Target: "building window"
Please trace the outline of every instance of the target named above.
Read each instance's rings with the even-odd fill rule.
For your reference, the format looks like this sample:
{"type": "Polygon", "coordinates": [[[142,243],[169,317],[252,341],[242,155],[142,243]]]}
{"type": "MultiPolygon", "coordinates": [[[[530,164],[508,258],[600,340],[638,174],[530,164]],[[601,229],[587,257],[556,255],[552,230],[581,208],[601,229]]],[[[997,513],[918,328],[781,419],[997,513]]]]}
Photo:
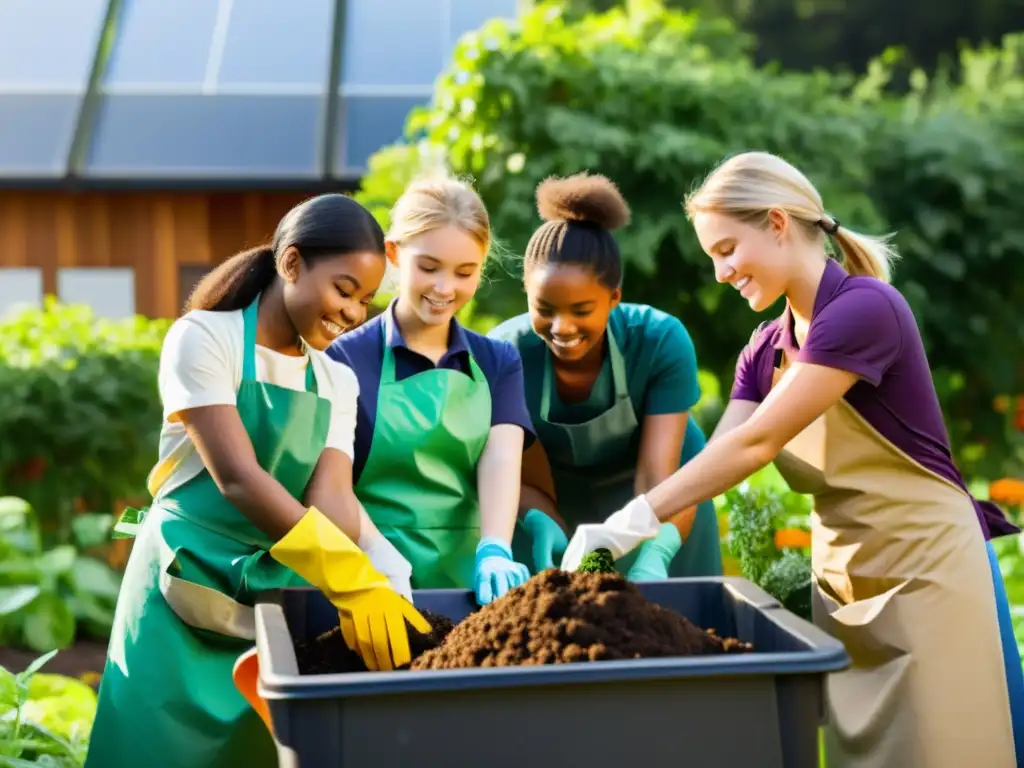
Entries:
{"type": "Polygon", "coordinates": [[[57,271],[57,292],[61,302],[67,304],[80,304],[89,306],[98,317],[113,319],[129,317],[135,315],[135,281],[134,270],[130,268],[86,267],[82,268],[64,268],[57,271]]]}
{"type": "Polygon", "coordinates": [[[42,303],[43,289],[43,277],[41,269],[28,267],[22,268],[0,268],[0,316],[4,316],[11,312],[30,307],[40,307],[42,303]]]}
{"type": "Polygon", "coordinates": [[[199,282],[212,268],[210,265],[182,265],[179,270],[179,294],[178,307],[180,312],[184,311],[183,309],[192,291],[199,282]]]}

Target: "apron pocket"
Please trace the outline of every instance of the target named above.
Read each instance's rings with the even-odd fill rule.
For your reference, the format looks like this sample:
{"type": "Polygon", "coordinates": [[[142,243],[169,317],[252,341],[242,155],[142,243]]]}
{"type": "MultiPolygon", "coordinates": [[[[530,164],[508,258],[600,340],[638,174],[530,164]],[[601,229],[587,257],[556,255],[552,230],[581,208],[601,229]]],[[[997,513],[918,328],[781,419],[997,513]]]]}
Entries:
{"type": "Polygon", "coordinates": [[[203,576],[215,576],[208,581],[215,581],[218,574],[209,574],[200,561],[183,547],[174,550],[160,537],[159,584],[161,593],[172,611],[188,626],[222,638],[238,638],[251,641],[255,639],[255,612],[253,608],[240,603],[215,587],[200,583],[197,579],[208,580],[203,576]]]}

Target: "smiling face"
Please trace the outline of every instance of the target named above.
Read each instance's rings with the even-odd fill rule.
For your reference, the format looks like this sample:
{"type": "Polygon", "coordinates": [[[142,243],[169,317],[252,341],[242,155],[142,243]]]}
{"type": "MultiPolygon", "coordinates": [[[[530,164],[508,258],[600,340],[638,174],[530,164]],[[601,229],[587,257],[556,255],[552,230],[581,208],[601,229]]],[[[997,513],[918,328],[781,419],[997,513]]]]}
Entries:
{"type": "Polygon", "coordinates": [[[729,284],[741,293],[755,313],[764,311],[783,295],[793,272],[793,260],[786,246],[787,239],[791,234],[790,220],[784,213],[772,210],[768,217],[769,226],[761,228],[722,214],[710,212],[698,212],[693,219],[693,224],[702,248],[713,260],[717,282],[729,284]]]}
{"type": "Polygon", "coordinates": [[[581,360],[600,342],[606,329],[609,315],[621,300],[621,290],[609,288],[596,277],[593,271],[584,265],[547,263],[531,268],[525,278],[531,324],[534,330],[545,342],[556,358],[567,362],[581,360]]]}
{"type": "Polygon", "coordinates": [[[412,237],[399,245],[389,241],[387,245],[389,259],[399,270],[399,300],[425,324],[435,326],[449,323],[452,318],[473,296],[480,282],[485,255],[484,247],[468,233],[455,226],[447,226],[412,237]]]}
{"type": "Polygon", "coordinates": [[[360,324],[365,320],[369,306],[383,278],[386,264],[380,253],[368,252],[321,256],[309,262],[303,260],[296,249],[290,247],[282,256],[280,270],[285,280],[284,295],[285,308],[295,328],[306,343],[315,349],[324,350],[344,331],[360,324]]]}

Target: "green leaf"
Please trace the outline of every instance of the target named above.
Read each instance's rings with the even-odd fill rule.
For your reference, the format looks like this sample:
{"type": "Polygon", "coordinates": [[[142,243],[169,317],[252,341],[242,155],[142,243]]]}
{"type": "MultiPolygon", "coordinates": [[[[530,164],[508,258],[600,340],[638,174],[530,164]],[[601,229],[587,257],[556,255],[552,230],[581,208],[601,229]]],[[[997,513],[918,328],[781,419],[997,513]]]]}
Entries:
{"type": "Polygon", "coordinates": [[[121,579],[119,575],[105,563],[95,558],[80,556],[75,560],[72,572],[74,584],[76,592],[80,594],[108,600],[112,602],[116,601],[120,589],[121,579]]]}
{"type": "Polygon", "coordinates": [[[81,548],[87,548],[105,544],[109,539],[114,520],[113,514],[87,513],[74,516],[72,523],[76,544],[81,548]]]}
{"type": "Polygon", "coordinates": [[[5,668],[0,665],[0,717],[9,710],[17,707],[19,700],[19,696],[18,685],[16,676],[5,668]]]}
{"type": "Polygon", "coordinates": [[[31,507],[25,500],[17,497],[10,496],[0,497],[0,525],[6,525],[8,519],[14,519],[20,522],[31,515],[31,507]]]}
{"type": "Polygon", "coordinates": [[[78,556],[74,546],[66,545],[47,550],[39,559],[39,569],[42,574],[49,576],[59,576],[71,570],[78,556]]]}
{"type": "Polygon", "coordinates": [[[53,593],[44,593],[26,609],[23,626],[23,634],[28,647],[39,652],[66,648],[74,641],[76,622],[74,616],[66,602],[53,593]]]}
{"type": "Polygon", "coordinates": [[[0,587],[0,616],[9,615],[27,606],[40,595],[41,591],[39,585],[28,584],[6,587],[0,587]]]}
{"type": "Polygon", "coordinates": [[[76,679],[60,675],[46,674],[37,674],[29,682],[28,700],[22,708],[23,717],[62,739],[72,741],[87,733],[96,714],[97,698],[95,691],[88,685],[76,679]]]}
{"type": "Polygon", "coordinates": [[[29,679],[59,652],[56,648],[45,653],[31,662],[17,677],[23,681],[29,679]]]}

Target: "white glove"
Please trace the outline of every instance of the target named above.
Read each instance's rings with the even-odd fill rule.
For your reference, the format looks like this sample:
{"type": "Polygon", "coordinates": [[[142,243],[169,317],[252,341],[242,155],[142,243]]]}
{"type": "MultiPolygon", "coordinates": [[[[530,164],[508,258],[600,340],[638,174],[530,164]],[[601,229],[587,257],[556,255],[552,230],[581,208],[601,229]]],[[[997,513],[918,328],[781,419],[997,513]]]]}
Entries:
{"type": "Polygon", "coordinates": [[[408,560],[402,556],[395,546],[377,531],[361,534],[358,543],[359,547],[364,551],[373,566],[382,574],[387,577],[393,589],[409,601],[413,602],[412,596],[411,579],[412,567],[408,560]]]}
{"type": "Polygon", "coordinates": [[[584,556],[598,549],[608,549],[616,561],[647,540],[653,538],[658,534],[661,524],[644,495],[640,495],[609,517],[602,524],[586,524],[578,526],[563,555],[560,568],[566,571],[575,571],[579,566],[584,556]]]}

